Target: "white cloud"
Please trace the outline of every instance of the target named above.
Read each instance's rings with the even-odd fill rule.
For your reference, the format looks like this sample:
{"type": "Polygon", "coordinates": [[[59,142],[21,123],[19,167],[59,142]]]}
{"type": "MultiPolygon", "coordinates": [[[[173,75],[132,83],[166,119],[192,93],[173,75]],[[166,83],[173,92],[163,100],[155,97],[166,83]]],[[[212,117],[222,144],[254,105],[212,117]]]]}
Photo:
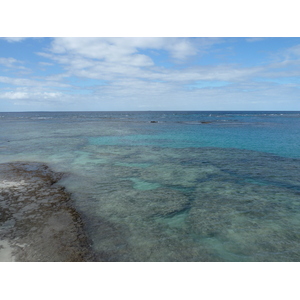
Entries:
{"type": "Polygon", "coordinates": [[[288,64],[292,65],[298,62],[296,61],[300,59],[300,44],[287,48],[282,48],[270,54],[271,57],[273,61],[273,65],[276,66],[276,64],[283,66],[284,64],[288,64]]]}
{"type": "Polygon", "coordinates": [[[48,52],[36,53],[39,55],[51,59],[64,67],[66,73],[58,75],[61,79],[71,76],[109,81],[114,87],[125,78],[129,78],[137,82],[141,79],[148,80],[148,87],[151,81],[155,82],[160,81],[182,83],[190,81],[203,80],[218,80],[239,79],[254,71],[252,70],[238,70],[232,71],[232,69],[224,67],[210,69],[206,67],[190,68],[180,69],[182,70],[170,69],[156,66],[149,55],[145,55],[151,50],[156,51],[163,50],[167,53],[174,59],[181,61],[197,54],[199,55],[203,54],[207,51],[215,44],[222,41],[216,38],[197,38],[193,39],[183,38],[55,38],[51,44],[48,52]]]}
{"type": "Polygon", "coordinates": [[[21,70],[29,72],[28,71],[30,70],[23,66],[24,62],[11,57],[0,57],[0,65],[2,65],[8,68],[18,69],[21,70]]]}
{"type": "Polygon", "coordinates": [[[291,55],[295,55],[296,57],[300,57],[300,44],[289,48],[286,50],[287,54],[291,55]]]}
{"type": "Polygon", "coordinates": [[[40,65],[45,66],[53,66],[53,63],[45,62],[39,62],[40,65]]]}
{"type": "Polygon", "coordinates": [[[19,99],[50,99],[57,98],[62,96],[62,94],[58,92],[29,92],[13,91],[9,91],[11,92],[0,93],[0,98],[5,99],[10,99],[14,100],[19,99]]]}
{"type": "Polygon", "coordinates": [[[137,54],[137,50],[135,44],[130,43],[126,39],[122,38],[121,39],[115,38],[57,38],[53,40],[51,51],[54,53],[62,54],[66,54],[74,56],[92,59],[102,60],[110,62],[114,62],[144,66],[152,65],[151,59],[145,55],[137,54]]]}
{"type": "Polygon", "coordinates": [[[0,57],[0,65],[3,65],[7,67],[11,67],[15,65],[14,64],[18,62],[16,59],[10,57],[8,58],[0,57]]]}
{"type": "MultiPolygon", "coordinates": [[[[256,82],[254,78],[278,78],[286,76],[300,76],[299,66],[300,61],[295,60],[296,55],[300,55],[300,46],[291,47],[284,52],[289,59],[279,60],[272,64],[249,67],[243,67],[237,64],[228,64],[208,65],[181,63],[194,57],[198,59],[207,52],[214,50],[213,46],[223,40],[211,38],[192,39],[182,38],[55,38],[48,49],[36,54],[53,61],[54,71],[56,63],[65,70],[61,73],[45,76],[39,74],[34,77],[23,77],[15,78],[0,76],[0,82],[8,85],[0,91],[0,98],[13,101],[18,100],[20,105],[27,103],[42,103],[51,105],[55,103],[57,109],[66,103],[68,110],[96,110],[175,109],[258,109],[268,109],[269,103],[282,103],[285,95],[289,95],[287,108],[291,109],[293,105],[300,110],[298,102],[299,86],[266,82],[256,82]],[[97,87],[95,81],[87,87],[80,83],[81,78],[87,82],[89,78],[104,81],[97,87]],[[212,85],[203,86],[188,88],[189,85],[201,80],[212,82],[212,85]],[[155,55],[172,63],[171,67],[154,64],[158,60],[155,55]],[[221,82],[226,82],[227,86],[219,87],[213,85],[214,81],[221,82]],[[16,88],[9,88],[9,84],[16,88]],[[259,108],[257,103],[262,103],[259,108]]],[[[17,65],[18,61],[13,58],[2,58],[1,65],[12,66],[17,65]]],[[[42,62],[38,63],[45,66],[53,64],[48,62],[42,62]]]]}
{"type": "Polygon", "coordinates": [[[4,37],[6,38],[2,38],[8,41],[9,42],[19,42],[24,40],[28,37],[4,37]]]}
{"type": "Polygon", "coordinates": [[[5,92],[0,94],[0,98],[7,99],[25,99],[29,98],[29,94],[24,92],[5,92]]]}
{"type": "Polygon", "coordinates": [[[275,110],[284,107],[291,110],[300,109],[299,96],[299,86],[281,85],[270,82],[255,82],[247,81],[239,82],[222,87],[194,89],[185,89],[180,85],[175,82],[157,82],[132,78],[123,78],[114,81],[109,85],[99,86],[92,90],[92,93],[80,95],[74,93],[73,95],[60,92],[54,89],[47,89],[35,87],[30,87],[16,88],[0,93],[0,98],[13,103],[21,108],[25,105],[29,109],[36,109],[67,110],[166,110],[170,109],[179,110],[241,110],[246,109],[250,110],[257,109],[267,110],[271,107],[275,110]]]}
{"type": "Polygon", "coordinates": [[[249,37],[251,38],[246,38],[246,41],[249,42],[258,42],[266,39],[262,37],[249,37]]]}
{"type": "Polygon", "coordinates": [[[40,55],[53,60],[62,65],[66,71],[65,76],[76,76],[78,77],[110,81],[112,82],[121,78],[128,78],[143,79],[157,81],[184,83],[202,80],[233,81],[243,81],[255,75],[259,75],[266,67],[242,68],[236,65],[201,66],[181,68],[179,70],[172,68],[157,67],[150,57],[144,54],[143,50],[165,50],[174,58],[181,60],[197,54],[201,56],[215,44],[223,41],[217,38],[197,38],[193,39],[181,38],[55,38],[52,43],[48,53],[37,53],[40,55]]]}
{"type": "Polygon", "coordinates": [[[30,87],[28,86],[35,87],[48,87],[52,86],[61,87],[71,87],[69,86],[71,85],[52,80],[41,80],[41,81],[24,78],[13,78],[4,76],[0,76],[0,82],[7,84],[19,86],[23,86],[30,87]]]}
{"type": "Polygon", "coordinates": [[[86,58],[102,60],[109,62],[116,62],[141,66],[149,66],[154,64],[149,56],[142,54],[138,54],[139,51],[148,49],[159,50],[164,50],[170,53],[171,56],[181,60],[194,55],[207,49],[214,44],[220,42],[220,39],[214,38],[191,39],[183,38],[161,38],[163,37],[153,38],[146,37],[142,38],[55,38],[52,43],[50,51],[57,54],[79,55],[80,56],[86,58]]]}
{"type": "Polygon", "coordinates": [[[265,68],[261,67],[243,68],[233,65],[206,66],[190,67],[183,68],[179,70],[170,68],[158,67],[154,65],[150,64],[146,67],[145,61],[139,63],[137,54],[134,58],[124,57],[119,62],[115,62],[104,60],[94,60],[90,58],[72,54],[72,55],[65,54],[63,55],[46,55],[50,58],[63,65],[66,71],[65,76],[77,76],[77,77],[112,81],[117,80],[121,77],[129,78],[177,82],[177,83],[201,80],[213,80],[236,81],[240,81],[255,75],[262,71],[265,68]]]}
{"type": "Polygon", "coordinates": [[[282,109],[282,104],[287,109],[293,110],[300,109],[299,96],[299,88],[286,85],[278,85],[274,83],[266,82],[242,82],[222,87],[206,88],[187,90],[174,83],[168,83],[140,81],[136,81],[132,79],[126,79],[109,85],[101,87],[92,95],[84,99],[86,107],[95,107],[99,110],[105,109],[110,110],[166,110],[170,109],[179,110],[249,110],[261,109],[263,110],[278,109],[282,109]],[[289,95],[288,99],[285,95],[289,95]]]}

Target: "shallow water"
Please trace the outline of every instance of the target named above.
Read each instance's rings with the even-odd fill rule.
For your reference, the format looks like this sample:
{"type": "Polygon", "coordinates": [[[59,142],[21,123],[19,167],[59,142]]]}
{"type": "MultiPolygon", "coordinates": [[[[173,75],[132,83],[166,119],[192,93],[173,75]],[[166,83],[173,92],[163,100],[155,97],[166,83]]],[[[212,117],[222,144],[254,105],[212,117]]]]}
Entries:
{"type": "Polygon", "coordinates": [[[48,163],[55,171],[64,172],[69,175],[61,182],[71,192],[77,209],[83,216],[98,259],[103,261],[300,261],[300,184],[299,180],[300,162],[300,112],[264,112],[100,112],[76,112],[70,113],[0,113],[0,162],[19,161],[35,161],[48,163]]]}

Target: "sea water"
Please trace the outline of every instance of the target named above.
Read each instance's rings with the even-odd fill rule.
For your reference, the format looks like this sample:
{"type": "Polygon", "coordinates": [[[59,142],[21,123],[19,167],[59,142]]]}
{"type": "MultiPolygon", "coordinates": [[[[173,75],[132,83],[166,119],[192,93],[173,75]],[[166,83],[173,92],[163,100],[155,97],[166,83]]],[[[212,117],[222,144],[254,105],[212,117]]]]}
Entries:
{"type": "Polygon", "coordinates": [[[53,169],[67,174],[61,182],[71,194],[76,208],[84,219],[88,236],[99,261],[300,261],[300,112],[170,112],[46,112],[0,113],[0,162],[24,161],[45,162],[53,169]]]}

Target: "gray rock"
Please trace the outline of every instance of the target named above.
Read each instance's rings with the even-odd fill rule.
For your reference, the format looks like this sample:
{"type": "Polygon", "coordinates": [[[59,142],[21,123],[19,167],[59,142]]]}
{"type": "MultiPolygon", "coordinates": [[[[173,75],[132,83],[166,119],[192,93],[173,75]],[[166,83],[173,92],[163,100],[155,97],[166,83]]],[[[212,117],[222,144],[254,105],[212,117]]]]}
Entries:
{"type": "Polygon", "coordinates": [[[51,171],[46,165],[38,163],[8,163],[0,165],[0,261],[86,261],[93,260],[93,255],[90,248],[90,243],[85,234],[82,220],[78,213],[74,208],[69,194],[60,186],[57,183],[63,174],[51,171]]]}

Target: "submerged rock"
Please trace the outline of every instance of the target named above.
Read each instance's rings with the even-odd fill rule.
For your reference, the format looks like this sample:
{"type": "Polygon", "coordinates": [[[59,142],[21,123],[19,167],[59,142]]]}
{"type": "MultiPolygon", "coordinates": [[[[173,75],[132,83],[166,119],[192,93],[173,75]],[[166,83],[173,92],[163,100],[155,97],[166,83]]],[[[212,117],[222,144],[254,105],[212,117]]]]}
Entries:
{"type": "Polygon", "coordinates": [[[72,206],[70,195],[65,191],[63,187],[56,184],[63,174],[51,171],[46,165],[39,163],[21,163],[12,163],[0,164],[0,261],[88,261],[93,260],[93,255],[88,240],[83,229],[83,223],[78,213],[72,206]]]}

